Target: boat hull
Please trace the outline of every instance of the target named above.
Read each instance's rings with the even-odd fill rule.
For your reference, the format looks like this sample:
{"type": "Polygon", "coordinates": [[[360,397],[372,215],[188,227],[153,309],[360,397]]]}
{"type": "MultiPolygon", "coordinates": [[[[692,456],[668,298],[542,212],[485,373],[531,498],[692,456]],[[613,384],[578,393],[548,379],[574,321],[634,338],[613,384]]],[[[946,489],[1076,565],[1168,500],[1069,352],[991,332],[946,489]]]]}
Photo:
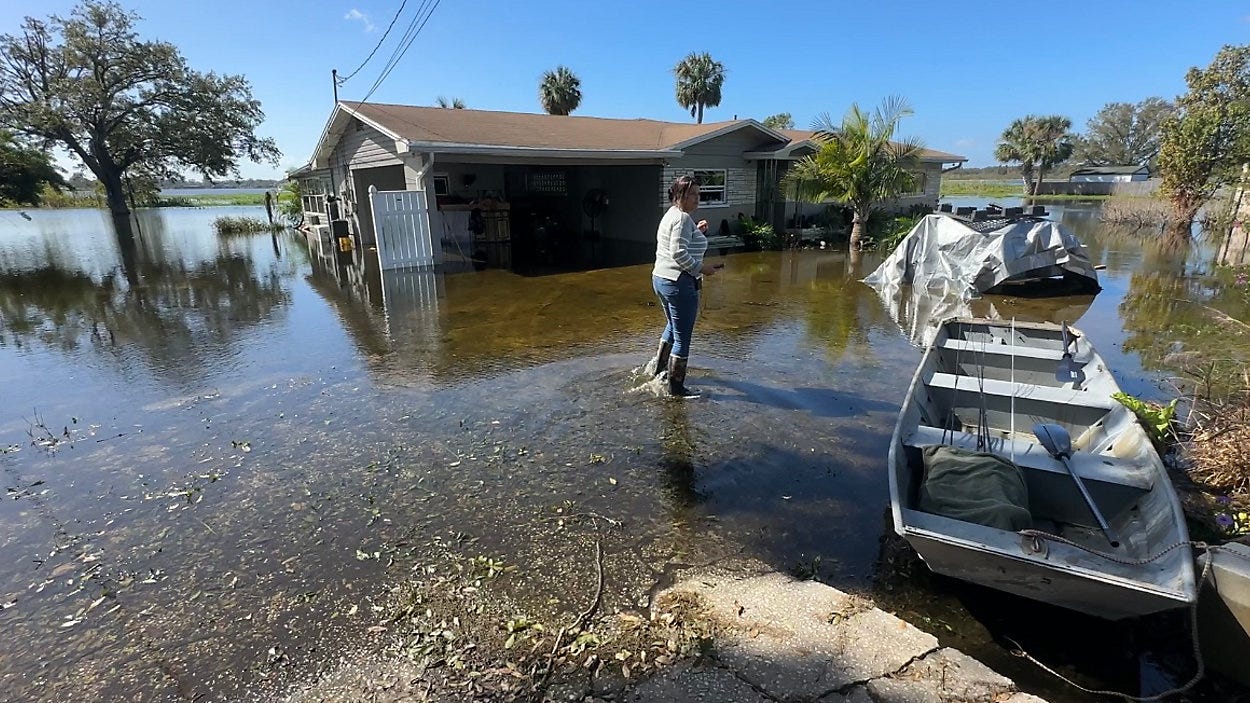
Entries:
{"type": "Polygon", "coordinates": [[[976,318],[957,318],[943,322],[921,361],[899,415],[888,458],[892,514],[895,529],[935,573],[1114,621],[1188,606],[1197,599],[1197,586],[1183,513],[1161,460],[1130,410],[1111,398],[1119,389],[1109,369],[1083,334],[1074,329],[1073,358],[1082,378],[1077,382],[1059,382],[1055,368],[1065,358],[1060,326],[1043,323],[1014,323],[976,318]],[[918,499],[924,478],[922,447],[944,444],[975,450],[983,433],[989,451],[1016,464],[1028,488],[1028,507],[1036,530],[1050,537],[1034,537],[924,511],[918,499]],[[1051,457],[1028,430],[1037,422],[1059,423],[1072,435],[1074,450],[1066,465],[1051,457]],[[1099,530],[1069,471],[1076,471],[1112,526],[1106,536],[1099,530]]]}
{"type": "Polygon", "coordinates": [[[1148,591],[1098,579],[1087,574],[1068,571],[1059,566],[989,551],[984,551],[950,541],[938,536],[909,531],[902,535],[933,572],[959,580],[1109,620],[1118,620],[1154,614],[1187,606],[1188,602],[1174,595],[1148,591]]]}

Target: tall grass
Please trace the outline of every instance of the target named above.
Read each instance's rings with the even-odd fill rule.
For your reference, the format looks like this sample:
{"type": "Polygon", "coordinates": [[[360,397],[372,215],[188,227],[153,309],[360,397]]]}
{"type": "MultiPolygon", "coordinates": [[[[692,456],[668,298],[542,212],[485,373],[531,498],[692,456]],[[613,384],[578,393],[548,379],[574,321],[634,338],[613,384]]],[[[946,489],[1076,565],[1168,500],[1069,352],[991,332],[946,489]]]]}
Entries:
{"type": "Polygon", "coordinates": [[[992,197],[1023,197],[1023,185],[1005,183],[1001,181],[971,180],[956,180],[943,178],[941,183],[940,192],[941,196],[956,195],[962,195],[992,197]]]}
{"type": "Polygon", "coordinates": [[[218,235],[231,235],[248,234],[264,232],[278,232],[285,229],[284,225],[276,223],[272,224],[259,218],[243,217],[220,217],[213,221],[213,226],[218,235]]]}

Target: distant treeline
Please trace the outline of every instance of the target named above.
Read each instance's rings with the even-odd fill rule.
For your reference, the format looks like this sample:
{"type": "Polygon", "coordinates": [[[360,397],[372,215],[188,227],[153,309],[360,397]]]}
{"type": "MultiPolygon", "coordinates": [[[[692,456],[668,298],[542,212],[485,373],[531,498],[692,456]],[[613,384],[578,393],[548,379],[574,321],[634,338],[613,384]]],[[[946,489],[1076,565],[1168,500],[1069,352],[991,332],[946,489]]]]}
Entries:
{"type": "MultiPolygon", "coordinates": [[[[275,189],[280,186],[282,180],[264,179],[241,179],[237,180],[219,180],[211,182],[202,181],[180,180],[163,181],[157,185],[162,190],[173,189],[275,189]]],[[[95,189],[97,181],[86,177],[81,174],[76,174],[69,178],[68,182],[73,189],[79,191],[90,191],[95,189]]]]}

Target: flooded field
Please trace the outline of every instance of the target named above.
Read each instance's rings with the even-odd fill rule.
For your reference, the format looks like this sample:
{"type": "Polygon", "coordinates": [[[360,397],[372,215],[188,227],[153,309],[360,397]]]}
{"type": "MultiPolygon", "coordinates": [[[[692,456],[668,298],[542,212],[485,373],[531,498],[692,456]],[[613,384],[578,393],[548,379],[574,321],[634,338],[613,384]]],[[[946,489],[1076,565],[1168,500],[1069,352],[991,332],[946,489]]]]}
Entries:
{"type": "MultiPolygon", "coordinates": [[[[210,228],[215,216],[257,213],[256,207],[142,211],[135,242],[119,243],[103,213],[89,211],[0,212],[0,468],[6,493],[0,509],[0,620],[10,646],[0,651],[0,700],[271,698],[337,660],[343,648],[368,649],[376,604],[435,548],[450,547],[517,565],[516,597],[543,611],[577,610],[594,584],[593,554],[587,534],[552,528],[558,510],[595,512],[623,523],[604,540],[608,608],[639,608],[679,567],[702,564],[762,564],[864,594],[1054,701],[1088,701],[1006,653],[1007,636],[1087,683],[1153,693],[1189,676],[1188,646],[1171,620],[1115,627],[936,579],[910,561],[889,536],[885,455],[899,404],[920,354],[875,292],[857,281],[876,264],[829,251],[735,254],[707,285],[691,361],[691,383],[704,391],[702,400],[676,404],[629,391],[663,324],[645,265],[530,277],[502,271],[377,273],[372,266],[349,265],[299,233],[220,238],[210,228]]],[[[971,312],[1023,319],[1063,319],[1089,331],[1126,392],[1154,399],[1168,393],[1158,362],[1171,340],[1159,335],[1175,306],[1160,301],[1189,295],[1187,274],[1210,265],[1202,249],[1180,257],[1155,252],[1130,238],[1104,236],[1091,206],[1070,206],[1054,212],[1078,232],[1104,270],[1098,297],[979,301],[971,312]]]]}

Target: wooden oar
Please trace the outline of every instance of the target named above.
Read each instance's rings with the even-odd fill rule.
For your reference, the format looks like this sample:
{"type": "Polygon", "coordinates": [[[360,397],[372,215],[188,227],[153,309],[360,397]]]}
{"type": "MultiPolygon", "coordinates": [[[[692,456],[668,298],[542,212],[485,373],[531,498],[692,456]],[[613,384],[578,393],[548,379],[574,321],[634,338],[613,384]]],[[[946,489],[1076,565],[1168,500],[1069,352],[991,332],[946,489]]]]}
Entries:
{"type": "Polygon", "coordinates": [[[1073,469],[1068,460],[1072,451],[1070,435],[1062,426],[1051,423],[1039,423],[1033,426],[1033,432],[1047,452],[1062,463],[1072,478],[1111,547],[1115,548],[1119,547],[1119,541],[1114,537],[1106,520],[1092,498],[1081,479],[1073,469]]]}

